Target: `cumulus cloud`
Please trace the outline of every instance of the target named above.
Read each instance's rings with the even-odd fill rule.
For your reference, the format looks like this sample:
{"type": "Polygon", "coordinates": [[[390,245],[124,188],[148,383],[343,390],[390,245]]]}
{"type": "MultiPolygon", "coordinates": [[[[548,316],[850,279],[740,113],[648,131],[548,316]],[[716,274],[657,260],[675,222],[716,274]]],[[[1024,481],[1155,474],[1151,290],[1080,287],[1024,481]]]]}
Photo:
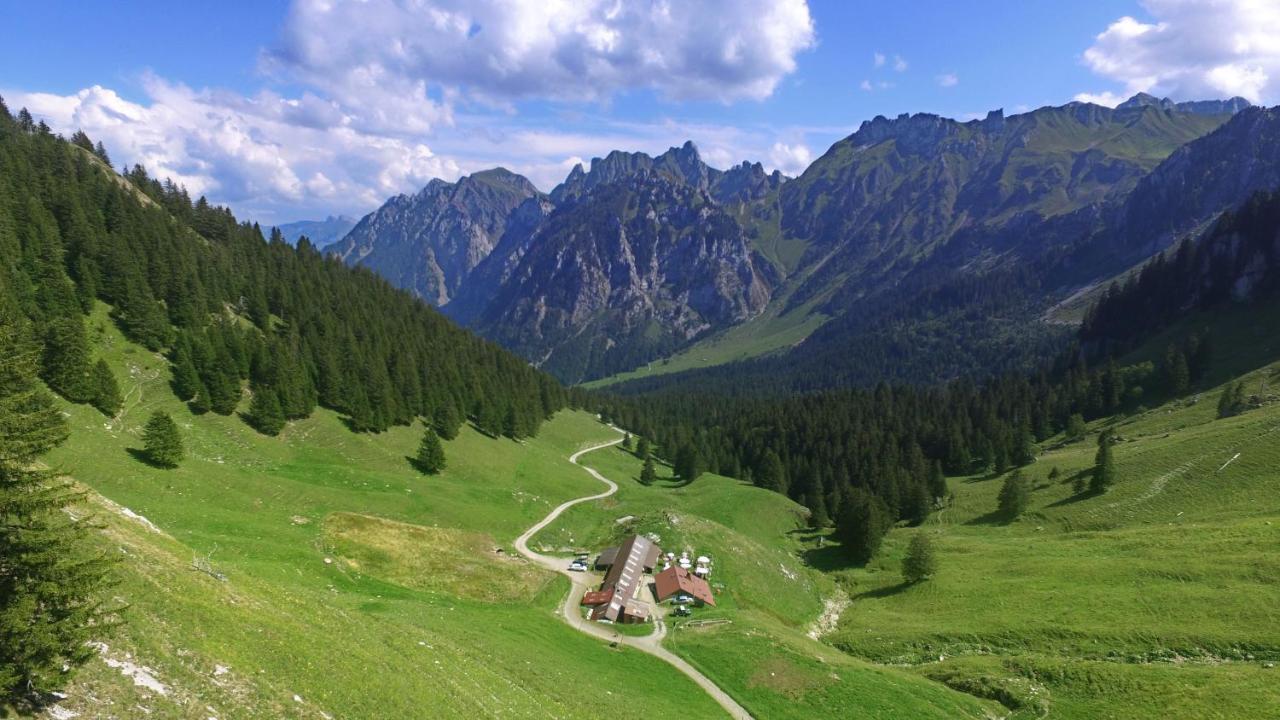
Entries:
{"type": "Polygon", "coordinates": [[[72,95],[8,92],[5,97],[15,107],[24,106],[63,135],[81,129],[106,145],[117,163],[142,164],[155,176],[172,178],[195,195],[205,195],[244,211],[270,215],[284,207],[329,207],[345,211],[376,206],[386,197],[421,185],[433,177],[456,177],[461,170],[455,161],[437,156],[426,144],[357,131],[331,104],[310,95],[292,99],[265,92],[254,97],[190,88],[148,75],[143,82],[148,99],[145,103],[131,102],[110,89],[95,85],[72,95]]]}
{"type": "Polygon", "coordinates": [[[877,68],[884,66],[887,61],[887,57],[882,53],[876,51],[873,55],[873,66],[877,68]]]}
{"type": "Polygon", "coordinates": [[[954,73],[943,73],[945,74],[938,75],[936,79],[938,85],[944,88],[949,88],[957,86],[959,83],[959,77],[954,73]]]}
{"type": "MultiPolygon", "coordinates": [[[[1270,0],[1144,0],[1143,5],[1155,21],[1147,23],[1126,15],[1115,21],[1096,37],[1094,42],[1083,54],[1083,63],[1098,75],[1122,84],[1124,95],[1143,92],[1185,100],[1240,96],[1256,103],[1275,103],[1280,97],[1280,4],[1270,0]]],[[[1103,93],[1082,93],[1077,99],[1089,98],[1111,104],[1119,95],[1110,91],[1103,93]]]]}
{"type": "Polygon", "coordinates": [[[301,79],[332,94],[355,98],[381,114],[378,121],[426,127],[446,117],[447,97],[431,97],[433,87],[499,106],[528,98],[597,101],[629,89],[650,88],[671,99],[758,100],[769,97],[782,79],[796,69],[796,55],[815,43],[814,27],[806,0],[709,0],[705,2],[621,2],[617,0],[369,0],[359,3],[337,3],[326,0],[298,0],[292,5],[281,45],[264,56],[266,68],[301,79]]]}
{"type": "Polygon", "coordinates": [[[808,155],[804,131],[684,124],[663,120],[636,125],[607,117],[582,117],[592,106],[580,106],[571,122],[531,121],[519,117],[516,106],[527,101],[593,101],[603,108],[618,93],[645,88],[671,100],[695,99],[727,102],[767,98],[796,67],[796,56],[816,43],[807,0],[708,0],[702,4],[605,0],[296,0],[290,8],[278,43],[258,58],[266,89],[251,95],[179,84],[150,74],[140,78],[141,95],[127,98],[98,84],[70,95],[5,90],[10,106],[25,106],[64,136],[81,129],[106,145],[117,165],[141,163],[155,176],[168,177],[246,217],[272,223],[331,214],[368,212],[394,194],[415,191],[434,177],[448,180],[499,164],[526,175],[543,189],[551,189],[580,159],[617,149],[659,152],[693,138],[707,162],[719,168],[755,159],[793,173],[808,155]]]}
{"type": "Polygon", "coordinates": [[[905,72],[909,66],[907,61],[901,55],[895,55],[894,58],[893,68],[897,73],[905,72]]]}
{"type": "Polygon", "coordinates": [[[798,175],[812,163],[812,154],[809,148],[803,144],[789,144],[778,142],[772,146],[769,156],[769,163],[775,168],[788,175],[798,175]]]}

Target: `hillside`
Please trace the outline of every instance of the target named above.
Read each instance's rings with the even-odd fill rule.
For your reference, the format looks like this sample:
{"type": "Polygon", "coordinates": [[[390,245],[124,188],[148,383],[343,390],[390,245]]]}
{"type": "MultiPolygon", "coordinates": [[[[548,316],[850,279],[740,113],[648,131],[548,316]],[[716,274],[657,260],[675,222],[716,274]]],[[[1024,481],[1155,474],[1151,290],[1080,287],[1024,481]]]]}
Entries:
{"type": "MultiPolygon", "coordinates": [[[[1222,420],[1213,409],[1223,385],[1170,404],[1090,424],[1088,436],[1077,441],[1051,437],[1034,466],[1024,469],[1033,489],[1029,507],[1017,521],[1004,523],[994,513],[1001,476],[952,478],[953,502],[921,528],[892,530],[878,559],[865,568],[835,571],[853,601],[830,642],[857,657],[908,666],[917,674],[1002,701],[1018,717],[1090,718],[1099,716],[1168,718],[1251,717],[1280,703],[1274,675],[1280,652],[1274,599],[1280,568],[1273,552],[1280,516],[1274,502],[1280,408],[1273,390],[1280,371],[1273,346],[1235,359],[1216,373],[1214,383],[1242,371],[1247,395],[1260,397],[1261,406],[1222,420]],[[1079,495],[1070,488],[1075,477],[1093,466],[1097,430],[1112,428],[1122,439],[1115,447],[1119,482],[1103,496],[1079,495]],[[910,536],[928,534],[938,548],[937,576],[915,587],[901,584],[897,566],[910,536]]],[[[1261,326],[1223,318],[1214,326],[1233,341],[1246,342],[1258,332],[1275,332],[1274,315],[1261,326]]]]}
{"type": "MultiPolygon", "coordinates": [[[[566,462],[571,450],[614,433],[583,413],[559,413],[533,440],[491,439],[468,427],[446,446],[450,466],[439,476],[423,477],[407,463],[420,434],[408,427],[373,436],[352,433],[328,410],[292,424],[277,439],[260,436],[238,419],[191,414],[166,388],[165,361],[122,338],[100,306],[91,319],[93,345],[125,379],[125,410],[108,420],[89,407],[66,405],[73,438],[48,461],[91,490],[91,507],[106,527],[102,541],[121,551],[119,596],[131,604],[125,628],[105,641],[104,662],[86,667],[58,707],[92,716],[106,708],[171,717],[352,716],[421,717],[426,707],[442,712],[514,717],[592,717],[603,711],[622,717],[652,717],[654,713],[716,718],[718,710],[695,686],[658,661],[633,651],[619,651],[575,633],[552,614],[568,584],[513,557],[510,541],[560,500],[595,491],[594,481],[566,462]],[[178,470],[157,470],[134,457],[140,424],[157,408],[177,417],[190,456],[178,470]],[[193,569],[196,562],[223,576],[223,581],[193,569]]],[[[668,507],[688,522],[688,536],[725,557],[724,572],[733,589],[725,608],[740,626],[704,638],[717,644],[745,630],[749,612],[786,644],[773,661],[810,687],[836,666],[844,682],[839,691],[824,691],[795,706],[791,685],[761,686],[742,673],[742,654],[690,650],[686,655],[764,717],[805,717],[807,710],[852,694],[879,698],[877,717],[905,711],[919,717],[981,716],[981,704],[931,682],[847,660],[803,637],[800,629],[822,609],[814,592],[830,585],[792,557],[795,507],[776,495],[710,476],[689,491],[635,487],[623,477],[631,459],[607,453],[599,467],[625,484],[615,512],[668,507]],[[775,561],[796,576],[785,598],[771,597],[775,561]],[[729,558],[747,548],[752,563],[736,567],[729,558]],[[766,526],[745,521],[760,516],[773,519],[766,526]]],[[[573,547],[589,547],[606,536],[590,527],[601,515],[584,507],[582,530],[572,521],[573,547]]]]}

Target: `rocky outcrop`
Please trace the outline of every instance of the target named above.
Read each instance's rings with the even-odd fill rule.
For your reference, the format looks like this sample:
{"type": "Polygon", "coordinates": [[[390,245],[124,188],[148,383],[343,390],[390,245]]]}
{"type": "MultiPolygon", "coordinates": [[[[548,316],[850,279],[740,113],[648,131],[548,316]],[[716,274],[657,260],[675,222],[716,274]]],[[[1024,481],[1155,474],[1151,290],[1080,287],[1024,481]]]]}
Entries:
{"type": "Polygon", "coordinates": [[[519,246],[525,251],[513,267],[504,269],[507,279],[473,325],[483,334],[521,353],[565,381],[581,381],[620,371],[671,352],[704,333],[744,321],[760,312],[769,301],[770,287],[740,225],[709,194],[696,175],[672,174],[641,162],[638,169],[611,182],[560,195],[566,202],[554,210],[533,236],[519,246]]]}
{"type": "Polygon", "coordinates": [[[397,196],[360,221],[343,240],[327,249],[349,264],[367,266],[400,287],[411,291],[430,303],[439,306],[448,303],[474,268],[488,256],[504,234],[508,219],[523,202],[539,195],[537,189],[525,178],[500,167],[461,178],[456,184],[434,179],[418,194],[397,196]]]}

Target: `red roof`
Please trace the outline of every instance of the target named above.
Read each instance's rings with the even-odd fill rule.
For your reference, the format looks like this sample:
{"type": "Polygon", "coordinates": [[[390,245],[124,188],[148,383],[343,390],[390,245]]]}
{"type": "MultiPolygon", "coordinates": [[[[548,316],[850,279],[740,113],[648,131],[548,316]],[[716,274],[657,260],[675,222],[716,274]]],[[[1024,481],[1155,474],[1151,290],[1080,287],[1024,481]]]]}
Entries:
{"type": "Polygon", "coordinates": [[[669,598],[678,594],[683,594],[691,596],[707,604],[714,606],[715,602],[708,583],[703,579],[678,566],[673,566],[655,575],[656,595],[659,602],[665,601],[669,598]]]}
{"type": "Polygon", "coordinates": [[[611,587],[611,589],[599,591],[589,591],[584,593],[581,604],[585,606],[593,606],[606,604],[612,599],[613,591],[611,587]]]}

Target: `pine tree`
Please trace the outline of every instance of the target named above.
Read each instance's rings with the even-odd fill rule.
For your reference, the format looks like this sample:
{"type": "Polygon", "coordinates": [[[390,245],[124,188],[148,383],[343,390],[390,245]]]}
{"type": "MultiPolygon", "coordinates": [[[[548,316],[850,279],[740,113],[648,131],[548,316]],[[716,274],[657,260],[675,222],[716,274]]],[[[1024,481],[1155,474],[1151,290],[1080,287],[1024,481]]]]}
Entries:
{"type": "Polygon", "coordinates": [[[929,493],[934,500],[941,500],[947,497],[949,492],[945,475],[940,461],[935,460],[932,465],[928,483],[929,487],[929,493]]]}
{"type": "Polygon", "coordinates": [[[1095,464],[1089,486],[1091,491],[1097,493],[1104,492],[1115,483],[1115,471],[1112,453],[1113,434],[1111,430],[1106,430],[1101,433],[1098,442],[1098,449],[1095,460],[1095,464]]]}
{"type": "Polygon", "coordinates": [[[696,480],[702,473],[701,459],[693,444],[684,444],[677,453],[674,468],[677,476],[687,483],[696,480]]]}
{"type": "Polygon", "coordinates": [[[642,459],[648,459],[651,454],[651,447],[649,442],[646,437],[641,436],[638,440],[636,447],[636,455],[642,459]]]}
{"type": "Polygon", "coordinates": [[[643,485],[650,486],[656,479],[656,469],[652,456],[645,457],[641,473],[639,477],[639,482],[643,485]]]}
{"type": "Polygon", "coordinates": [[[89,374],[90,351],[82,320],[78,317],[52,319],[45,335],[45,348],[42,365],[42,376],[51,388],[71,402],[82,403],[91,401],[93,395],[89,374]]]}
{"type": "Polygon", "coordinates": [[[99,359],[93,367],[90,376],[90,384],[93,388],[93,405],[106,416],[114,416],[119,410],[122,404],[122,397],[114,375],[105,360],[99,359]]]}
{"type": "Polygon", "coordinates": [[[144,451],[148,459],[153,465],[164,468],[174,468],[179,465],[185,454],[177,425],[167,413],[158,410],[152,414],[145,427],[143,436],[144,451]]]}
{"type": "Polygon", "coordinates": [[[880,547],[883,537],[892,525],[892,521],[885,503],[879,498],[860,488],[854,488],[845,499],[836,528],[846,554],[856,564],[865,564],[871,560],[880,547]]]}
{"type": "Polygon", "coordinates": [[[61,689],[73,675],[66,670],[82,665],[97,654],[87,643],[107,630],[114,622],[114,612],[99,599],[110,582],[110,560],[94,552],[87,521],[74,519],[63,509],[81,497],[67,485],[58,481],[54,472],[31,469],[39,457],[63,442],[69,432],[52,399],[34,382],[39,353],[14,311],[5,307],[0,310],[0,705],[21,706],[31,699],[61,689]]]}
{"type": "Polygon", "coordinates": [[[414,460],[417,467],[423,474],[435,474],[446,468],[446,460],[443,446],[439,437],[433,427],[428,426],[425,431],[418,450],[414,460]]]}
{"type": "Polygon", "coordinates": [[[1029,502],[1029,488],[1025,477],[1020,469],[1012,472],[1005,480],[998,495],[998,512],[1000,516],[1009,521],[1016,519],[1026,508],[1029,502]]]}
{"type": "Polygon", "coordinates": [[[452,440],[456,438],[463,424],[463,420],[455,404],[450,401],[445,401],[436,408],[433,419],[433,424],[438,435],[445,440],[452,440]]]}
{"type": "Polygon", "coordinates": [[[932,542],[924,532],[919,532],[912,538],[902,564],[902,570],[904,581],[910,584],[918,583],[934,575],[937,570],[937,561],[932,542]]]}
{"type": "Polygon", "coordinates": [[[754,485],[780,493],[785,492],[786,486],[785,472],[782,461],[776,452],[769,450],[765,454],[760,465],[753,474],[754,485]]]}
{"type": "Polygon", "coordinates": [[[621,444],[623,449],[627,451],[632,451],[632,435],[628,432],[625,433],[621,444]]]}
{"type": "Polygon", "coordinates": [[[253,396],[246,419],[249,424],[261,433],[270,436],[277,436],[286,424],[286,419],[279,400],[278,393],[271,386],[259,385],[253,388],[253,396]]]}
{"type": "Polygon", "coordinates": [[[202,384],[189,350],[184,343],[177,347],[173,360],[171,386],[177,398],[183,401],[191,401],[202,388],[202,384]]]}
{"type": "Polygon", "coordinates": [[[1017,432],[1016,439],[1015,450],[1013,458],[1014,464],[1020,466],[1025,466],[1035,461],[1037,449],[1032,431],[1029,424],[1024,421],[1017,432]]]}
{"type": "Polygon", "coordinates": [[[1087,426],[1083,417],[1080,413],[1074,413],[1068,418],[1065,434],[1068,439],[1073,440],[1078,440],[1084,437],[1087,431],[1087,426]]]}
{"type": "Polygon", "coordinates": [[[1170,345],[1166,351],[1165,367],[1169,392],[1176,397],[1180,397],[1188,393],[1190,382],[1190,373],[1185,354],[1175,346],[1170,345]]]}

